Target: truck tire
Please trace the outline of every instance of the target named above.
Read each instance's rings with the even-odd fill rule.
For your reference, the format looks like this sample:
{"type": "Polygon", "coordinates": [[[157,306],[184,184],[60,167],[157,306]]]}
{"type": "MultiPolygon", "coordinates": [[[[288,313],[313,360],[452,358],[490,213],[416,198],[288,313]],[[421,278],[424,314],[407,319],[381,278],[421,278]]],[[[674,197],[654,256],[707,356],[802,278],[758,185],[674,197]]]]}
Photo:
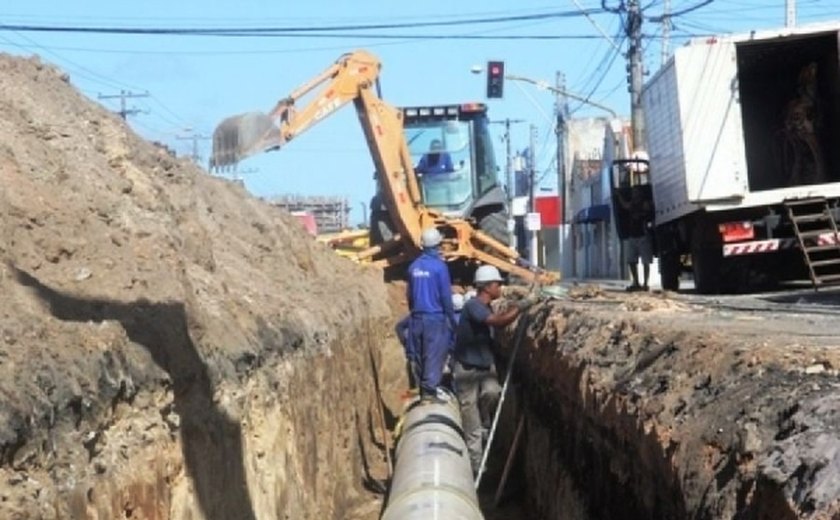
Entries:
{"type": "Polygon", "coordinates": [[[720,253],[714,249],[707,248],[699,249],[692,250],[692,264],[694,276],[695,290],[701,294],[716,294],[720,293],[721,287],[721,275],[720,271],[721,257],[720,253]]]}
{"type": "Polygon", "coordinates": [[[478,220],[478,226],[481,231],[498,241],[507,246],[510,246],[510,238],[507,226],[507,216],[505,212],[501,211],[487,214],[482,217],[478,220]]]}
{"type": "Polygon", "coordinates": [[[665,290],[677,292],[679,288],[679,277],[681,269],[680,255],[675,252],[660,253],[659,263],[661,286],[665,290]]]}

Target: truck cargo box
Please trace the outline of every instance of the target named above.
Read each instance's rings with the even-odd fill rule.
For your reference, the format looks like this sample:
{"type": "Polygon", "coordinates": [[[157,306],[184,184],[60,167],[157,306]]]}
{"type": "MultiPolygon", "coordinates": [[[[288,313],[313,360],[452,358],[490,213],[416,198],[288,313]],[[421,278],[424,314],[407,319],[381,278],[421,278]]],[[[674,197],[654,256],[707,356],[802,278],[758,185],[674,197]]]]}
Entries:
{"type": "Polygon", "coordinates": [[[825,26],[759,33],[716,39],[696,40],[676,50],[673,57],[645,86],[643,96],[657,224],[669,221],[700,209],[714,211],[774,204],[785,199],[815,195],[840,196],[840,59],[838,55],[838,24],[825,26]]]}

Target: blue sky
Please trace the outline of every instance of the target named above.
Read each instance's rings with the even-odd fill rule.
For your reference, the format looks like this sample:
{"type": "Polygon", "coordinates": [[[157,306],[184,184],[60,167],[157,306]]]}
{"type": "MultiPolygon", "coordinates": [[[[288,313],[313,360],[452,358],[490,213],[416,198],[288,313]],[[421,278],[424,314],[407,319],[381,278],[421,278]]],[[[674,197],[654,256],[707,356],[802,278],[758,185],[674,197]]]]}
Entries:
{"type": "MultiPolygon", "coordinates": [[[[342,31],[340,37],[227,38],[200,36],[113,35],[22,31],[0,27],[0,50],[15,54],[36,54],[70,72],[73,84],[92,99],[126,90],[150,93],[149,97],[129,100],[129,106],[145,111],[129,118],[130,125],[145,138],[166,142],[184,156],[192,152],[191,131],[209,137],[220,119],[240,112],[270,109],[277,100],[330,65],[340,54],[360,47],[381,57],[383,98],[395,106],[484,101],[484,76],[470,74],[471,66],[504,59],[507,73],[553,82],[557,71],[565,73],[567,89],[629,115],[624,59],[602,33],[609,34],[624,52],[618,14],[598,13],[587,19],[580,11],[601,8],[601,0],[480,0],[404,2],[378,0],[293,2],[248,0],[217,2],[191,0],[128,2],[106,0],[7,2],[0,10],[0,25],[174,28],[243,27],[299,27],[426,22],[568,13],[569,17],[546,17],[500,23],[369,31],[399,37],[381,40],[360,32],[342,31]],[[446,39],[450,36],[525,36],[529,39],[446,39]],[[582,36],[586,39],[538,39],[545,36],[582,36]]],[[[247,188],[256,195],[296,194],[347,196],[352,203],[351,221],[358,222],[373,190],[373,166],[352,106],[314,126],[282,150],[252,158],[240,165],[247,188]]],[[[785,0],[716,0],[674,20],[672,47],[683,44],[687,35],[734,32],[784,25],[785,0]]],[[[528,84],[507,82],[504,100],[489,100],[491,119],[522,118],[537,127],[538,166],[543,172],[553,169],[552,95],[528,84]]],[[[798,24],[840,19],[840,0],[797,0],[798,24]]],[[[661,62],[662,26],[646,21],[645,66],[653,73],[661,62]]],[[[513,126],[512,141],[515,150],[528,146],[528,124],[513,126]]],[[[666,0],[642,0],[647,16],[661,15],[666,0]]],[[[603,115],[603,111],[571,102],[574,117],[603,115]]],[[[670,0],[673,12],[697,5],[702,0],[670,0]]],[[[210,140],[201,140],[198,148],[206,162],[210,140]]],[[[547,174],[542,184],[548,189],[556,184],[556,175],[547,174]]],[[[118,100],[101,100],[106,107],[118,109],[118,100]]],[[[504,145],[498,140],[496,150],[502,165],[504,145]]],[[[618,6],[618,0],[607,0],[608,7],[618,6]]]]}

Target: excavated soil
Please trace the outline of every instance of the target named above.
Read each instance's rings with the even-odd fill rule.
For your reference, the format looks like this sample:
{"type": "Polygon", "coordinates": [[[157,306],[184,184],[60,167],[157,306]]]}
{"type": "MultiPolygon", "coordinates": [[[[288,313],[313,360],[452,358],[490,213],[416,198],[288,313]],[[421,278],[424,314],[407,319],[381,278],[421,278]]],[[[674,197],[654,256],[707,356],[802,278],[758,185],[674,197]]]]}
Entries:
{"type": "MultiPolygon", "coordinates": [[[[378,516],[387,471],[385,453],[406,384],[402,353],[391,328],[404,311],[404,285],[384,286],[381,272],[356,266],[312,241],[293,218],[135,136],[123,121],[78,94],[59,71],[36,60],[0,56],[0,447],[0,518],[182,519],[333,518],[372,520],[378,516]],[[378,409],[378,387],[387,406],[378,409]]],[[[492,466],[502,465],[519,412],[525,415],[525,438],[508,489],[521,498],[487,510],[488,518],[709,519],[840,518],[840,351],[837,347],[836,312],[792,312],[790,307],[730,308],[717,302],[673,295],[625,295],[586,286],[532,308],[492,466]]]]}
{"type": "Polygon", "coordinates": [[[313,242],[291,217],[135,136],[123,121],[78,94],[61,72],[36,60],[0,56],[0,63],[0,360],[0,519],[61,518],[137,519],[374,518],[379,504],[362,483],[384,477],[381,446],[375,418],[373,372],[392,321],[381,272],[356,266],[313,242]]]}
{"type": "Polygon", "coordinates": [[[579,519],[747,519],[840,518],[840,350],[838,344],[836,307],[812,312],[768,305],[739,308],[670,294],[631,295],[586,290],[570,292],[565,300],[544,302],[531,310],[527,340],[523,343],[517,377],[526,425],[523,462],[519,468],[529,517],[579,519]]]}

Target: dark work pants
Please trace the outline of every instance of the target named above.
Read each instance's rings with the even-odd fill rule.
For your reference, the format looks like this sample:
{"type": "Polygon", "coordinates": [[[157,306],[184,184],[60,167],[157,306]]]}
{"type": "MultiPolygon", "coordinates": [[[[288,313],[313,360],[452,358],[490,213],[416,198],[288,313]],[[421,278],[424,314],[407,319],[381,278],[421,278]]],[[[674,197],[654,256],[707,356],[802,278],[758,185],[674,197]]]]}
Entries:
{"type": "Polygon", "coordinates": [[[441,382],[443,370],[450,349],[451,333],[446,317],[442,314],[421,314],[411,316],[411,338],[419,364],[420,386],[421,395],[434,395],[441,382]]]}

